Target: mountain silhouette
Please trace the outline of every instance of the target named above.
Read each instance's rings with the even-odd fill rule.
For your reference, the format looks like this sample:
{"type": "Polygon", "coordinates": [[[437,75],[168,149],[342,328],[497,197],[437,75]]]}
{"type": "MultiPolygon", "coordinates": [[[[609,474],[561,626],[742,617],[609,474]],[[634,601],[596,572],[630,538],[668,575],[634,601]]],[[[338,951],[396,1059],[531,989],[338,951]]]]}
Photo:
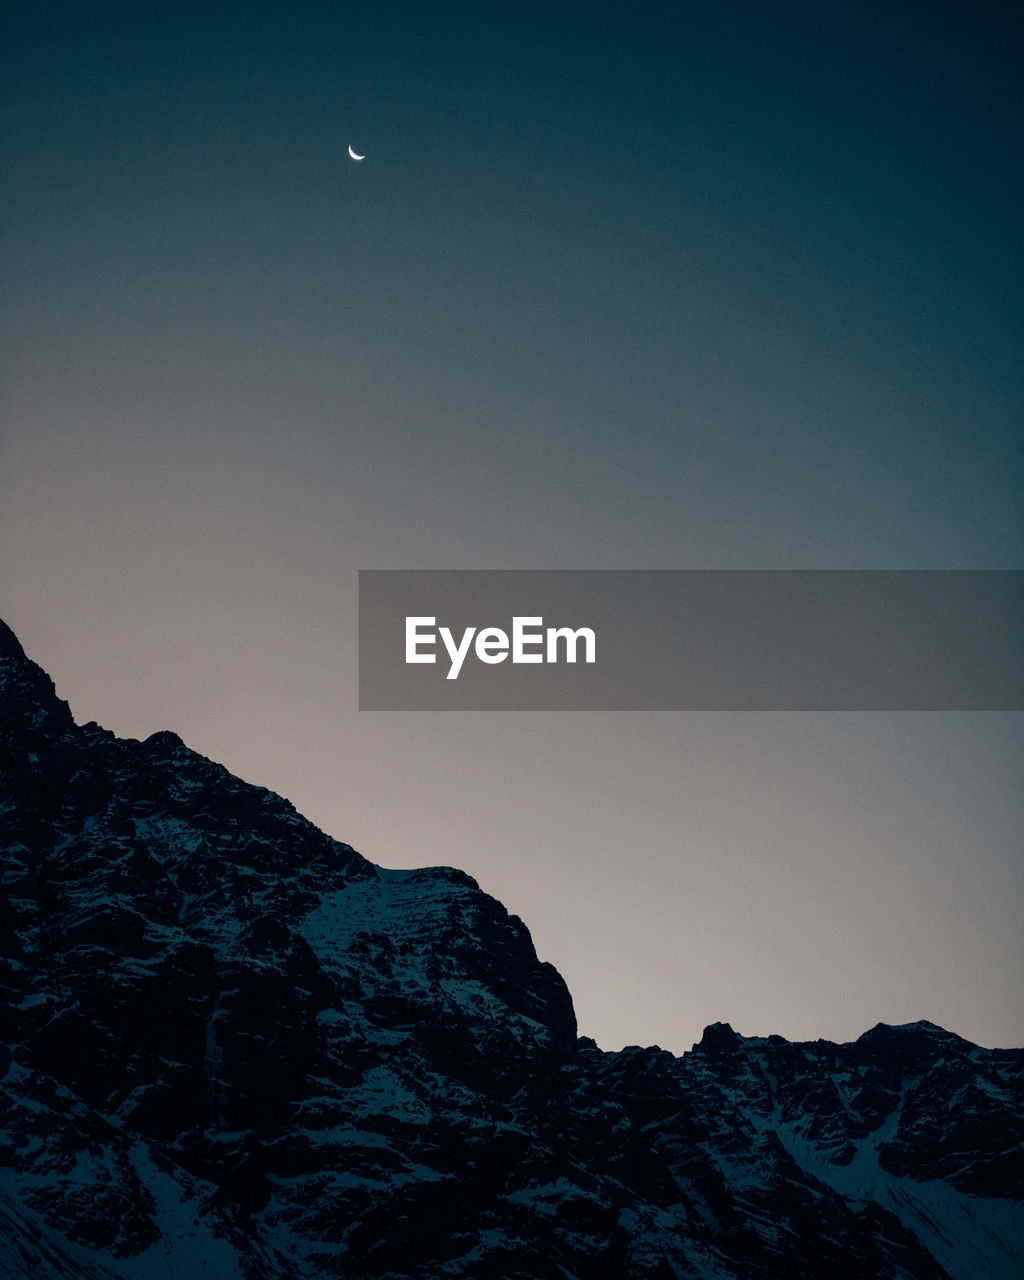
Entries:
{"type": "Polygon", "coordinates": [[[873,1028],[849,1045],[742,1036],[719,1022],[681,1057],[653,1047],[606,1052],[578,1034],[570,994],[555,968],[538,960],[526,925],[454,867],[386,871],[320,831],[277,794],[246,784],[166,731],[142,741],[119,739],[94,723],[77,725],[49,679],[0,622],[0,989],[0,1274],[10,1280],[465,1280],[794,1280],[1014,1280],[1024,1274],[1024,1049],[985,1050],[927,1022],[873,1028]]]}

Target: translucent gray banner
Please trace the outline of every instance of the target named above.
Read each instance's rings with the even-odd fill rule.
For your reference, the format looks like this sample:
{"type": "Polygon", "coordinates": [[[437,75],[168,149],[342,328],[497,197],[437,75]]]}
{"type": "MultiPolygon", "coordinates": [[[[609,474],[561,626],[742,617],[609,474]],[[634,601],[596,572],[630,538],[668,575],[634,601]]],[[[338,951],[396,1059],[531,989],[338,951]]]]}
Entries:
{"type": "Polygon", "coordinates": [[[1024,571],[612,571],[366,570],[359,573],[359,707],[364,710],[1018,710],[1024,709],[1024,571]]]}

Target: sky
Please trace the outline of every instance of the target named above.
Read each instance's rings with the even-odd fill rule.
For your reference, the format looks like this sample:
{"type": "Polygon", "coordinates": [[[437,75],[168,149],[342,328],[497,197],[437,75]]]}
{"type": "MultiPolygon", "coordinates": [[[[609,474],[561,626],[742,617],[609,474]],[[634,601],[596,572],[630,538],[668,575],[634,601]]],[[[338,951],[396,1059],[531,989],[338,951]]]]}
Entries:
{"type": "Polygon", "coordinates": [[[76,713],[132,738],[168,728],[245,779],[280,792],[321,827],[383,866],[458,865],[520,917],[572,989],[581,1030],[606,1048],[655,1043],[682,1053],[719,1019],[743,1033],[851,1040],[876,1023],[928,1019],[987,1046],[1024,1044],[1021,715],[1006,713],[377,713],[357,711],[356,591],[359,568],[1000,569],[1024,568],[1020,16],[1012,4],[968,3],[355,3],[12,5],[4,30],[0,612],[76,713]]]}

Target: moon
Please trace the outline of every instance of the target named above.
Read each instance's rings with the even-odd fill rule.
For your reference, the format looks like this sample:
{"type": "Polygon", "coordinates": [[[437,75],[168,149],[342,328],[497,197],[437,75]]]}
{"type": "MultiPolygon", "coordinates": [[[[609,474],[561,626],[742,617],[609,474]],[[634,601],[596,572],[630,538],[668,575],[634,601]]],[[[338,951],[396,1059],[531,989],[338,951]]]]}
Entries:
{"type": "Polygon", "coordinates": [[[361,161],[365,159],[365,155],[357,154],[350,144],[348,147],[348,155],[355,161],[361,161]]]}

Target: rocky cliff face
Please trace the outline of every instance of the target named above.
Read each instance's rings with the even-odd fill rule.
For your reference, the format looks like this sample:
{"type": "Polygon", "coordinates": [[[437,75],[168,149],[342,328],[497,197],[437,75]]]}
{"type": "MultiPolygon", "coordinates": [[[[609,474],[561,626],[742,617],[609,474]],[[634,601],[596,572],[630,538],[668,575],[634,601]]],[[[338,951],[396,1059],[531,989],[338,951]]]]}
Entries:
{"type": "Polygon", "coordinates": [[[873,1029],[851,1045],[745,1038],[717,1024],[682,1058],[654,1048],[605,1053],[577,1035],[570,996],[556,971],[537,959],[526,927],[459,870],[384,871],[317,830],[277,795],[245,784],[165,732],[143,741],[119,740],[94,724],[77,726],[48,679],[0,622],[0,849],[0,1273],[15,1280],[192,1280],[318,1280],[333,1277],[631,1280],[637,1278],[899,1277],[1009,1280],[1024,1273],[1024,1050],[985,1051],[927,1023],[873,1029]]]}

